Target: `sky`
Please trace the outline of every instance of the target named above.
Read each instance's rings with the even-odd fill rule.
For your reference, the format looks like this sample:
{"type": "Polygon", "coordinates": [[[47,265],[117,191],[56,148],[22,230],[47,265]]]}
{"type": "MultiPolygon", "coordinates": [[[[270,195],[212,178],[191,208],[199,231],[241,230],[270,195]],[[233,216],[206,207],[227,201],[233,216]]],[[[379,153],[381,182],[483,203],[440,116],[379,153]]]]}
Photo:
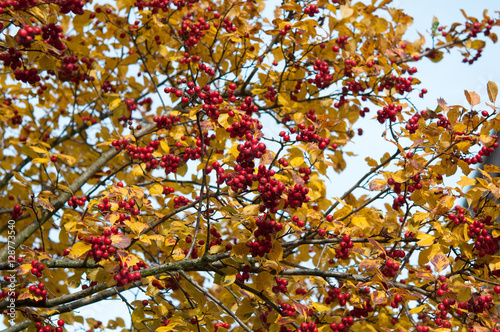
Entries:
{"type": "MultiPolygon", "coordinates": [[[[453,50],[451,54],[447,54],[444,60],[437,64],[425,59],[417,63],[418,72],[415,76],[419,78],[422,83],[420,87],[424,87],[429,91],[424,99],[419,99],[417,95],[413,99],[421,111],[427,107],[434,110],[437,98],[444,98],[448,104],[467,104],[464,94],[464,90],[475,91],[480,95],[482,101],[487,101],[486,84],[490,80],[500,83],[500,67],[498,63],[500,52],[500,44],[493,44],[489,39],[482,57],[472,66],[461,63],[462,58],[458,51],[453,50]]],[[[496,0],[478,0],[474,1],[456,0],[395,0],[391,6],[404,9],[407,14],[414,17],[414,24],[406,38],[410,40],[418,38],[417,32],[424,33],[430,29],[433,16],[437,17],[441,25],[449,25],[454,22],[463,22],[464,18],[459,9],[464,9],[469,16],[481,17],[483,9],[488,9],[492,17],[497,18],[496,10],[500,10],[500,2],[496,0]]],[[[330,177],[333,190],[329,190],[334,196],[341,196],[343,190],[352,186],[369,168],[364,161],[365,157],[369,156],[377,160],[387,151],[393,152],[394,148],[392,144],[385,142],[381,136],[384,126],[380,125],[374,119],[365,119],[353,129],[363,128],[364,132],[363,136],[355,138],[355,143],[350,145],[346,150],[356,153],[358,157],[347,158],[348,166],[346,170],[341,176],[335,174],[330,177]]],[[[95,305],[78,309],[78,314],[105,322],[118,316],[126,320],[126,327],[130,327],[130,320],[126,305],[119,300],[101,302],[95,305]]],[[[126,297],[131,300],[131,295],[126,297]]]]}

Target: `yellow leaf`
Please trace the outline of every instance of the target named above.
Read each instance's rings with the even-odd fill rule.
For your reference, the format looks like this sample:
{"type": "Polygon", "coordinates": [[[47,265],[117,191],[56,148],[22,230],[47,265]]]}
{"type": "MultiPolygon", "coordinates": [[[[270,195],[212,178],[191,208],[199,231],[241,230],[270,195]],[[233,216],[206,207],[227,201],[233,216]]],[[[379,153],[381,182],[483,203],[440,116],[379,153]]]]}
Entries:
{"type": "Polygon", "coordinates": [[[467,99],[467,100],[471,106],[472,107],[479,104],[480,103],[480,99],[479,95],[475,92],[468,92],[466,89],[464,92],[467,99]]]}
{"type": "Polygon", "coordinates": [[[422,311],[425,307],[425,305],[422,305],[411,309],[410,312],[412,314],[416,314],[422,311]]]}
{"type": "Polygon", "coordinates": [[[471,299],[471,289],[467,287],[464,287],[460,289],[457,295],[457,300],[461,302],[465,302],[471,299]]]}
{"type": "Polygon", "coordinates": [[[496,83],[491,81],[490,80],[487,84],[487,90],[489,98],[489,100],[494,104],[498,93],[498,88],[496,83]]]}
{"type": "Polygon", "coordinates": [[[283,250],[281,245],[279,241],[278,240],[274,240],[272,244],[272,248],[270,252],[268,253],[268,257],[270,260],[281,261],[283,258],[283,250]]]}
{"type": "Polygon", "coordinates": [[[124,222],[134,233],[138,235],[142,233],[144,230],[148,228],[147,224],[139,222],[135,222],[126,220],[124,222]]]}
{"type": "Polygon", "coordinates": [[[236,274],[227,275],[227,274],[222,277],[222,286],[228,286],[234,283],[236,279],[236,274]]]}
{"type": "Polygon", "coordinates": [[[157,183],[158,184],[153,185],[149,190],[150,195],[155,196],[161,196],[163,192],[163,186],[161,184],[157,183]]]}
{"type": "Polygon", "coordinates": [[[251,204],[253,205],[248,205],[244,207],[242,215],[245,216],[255,216],[258,214],[259,210],[259,205],[257,204],[251,204]]]}
{"type": "Polygon", "coordinates": [[[32,267],[30,263],[26,263],[28,264],[23,264],[19,266],[16,268],[17,272],[17,275],[23,275],[27,274],[31,271],[32,267]]]}
{"type": "Polygon", "coordinates": [[[359,268],[363,270],[372,270],[380,266],[380,264],[382,260],[380,259],[365,259],[359,264],[359,268]]]}
{"type": "Polygon", "coordinates": [[[289,162],[290,165],[295,168],[298,167],[300,167],[304,162],[304,158],[302,157],[297,157],[290,159],[289,162]]]}
{"type": "Polygon", "coordinates": [[[240,317],[243,321],[247,321],[253,315],[255,311],[255,307],[252,303],[252,299],[245,297],[242,301],[242,302],[238,307],[237,311],[236,309],[236,313],[237,317],[240,317]]]}
{"type": "Polygon", "coordinates": [[[449,265],[449,261],[447,257],[441,252],[440,252],[432,257],[431,257],[430,261],[434,266],[436,270],[438,273],[442,271],[448,267],[449,265]]]}
{"type": "Polygon", "coordinates": [[[244,243],[236,243],[238,244],[234,245],[231,251],[232,254],[233,252],[235,256],[244,257],[246,257],[250,252],[250,250],[248,246],[244,243]]]}
{"type": "Polygon", "coordinates": [[[32,163],[37,164],[44,164],[49,162],[51,160],[48,158],[34,158],[32,161],[32,163]]]}
{"type": "Polygon", "coordinates": [[[43,208],[48,210],[52,212],[53,210],[54,212],[54,208],[50,202],[46,199],[42,197],[38,197],[37,200],[38,204],[42,206],[43,208]]]}
{"type": "Polygon", "coordinates": [[[273,281],[273,277],[270,273],[266,271],[261,271],[257,276],[255,282],[255,287],[260,291],[266,291],[270,292],[271,290],[272,285],[273,281]]]}
{"type": "Polygon", "coordinates": [[[17,172],[14,172],[14,177],[19,181],[23,183],[28,184],[28,181],[22,176],[17,172]]]}
{"type": "Polygon", "coordinates": [[[386,303],[387,299],[385,292],[381,291],[375,291],[370,294],[370,295],[372,302],[377,305],[382,305],[386,303]]]}
{"type": "Polygon", "coordinates": [[[70,166],[73,166],[75,164],[76,160],[76,158],[75,157],[63,154],[57,154],[57,157],[63,161],[65,163],[70,166]]]}
{"type": "Polygon", "coordinates": [[[30,146],[30,147],[34,152],[39,153],[48,154],[48,151],[46,149],[37,147],[38,146],[30,146]]]}
{"type": "Polygon", "coordinates": [[[365,217],[360,216],[356,216],[351,219],[352,224],[362,229],[370,227],[370,225],[365,217]]]}
{"type": "Polygon", "coordinates": [[[164,141],[162,141],[164,140],[160,141],[160,145],[162,150],[163,150],[164,153],[168,154],[170,152],[170,148],[168,144],[164,141]]]}
{"type": "Polygon", "coordinates": [[[109,109],[112,110],[116,109],[120,104],[122,99],[118,98],[114,100],[109,104],[109,109]]]}
{"type": "Polygon", "coordinates": [[[489,266],[490,270],[494,271],[495,270],[499,270],[500,268],[500,260],[496,259],[498,260],[495,260],[489,263],[489,266]]]}
{"type": "Polygon", "coordinates": [[[432,245],[434,242],[435,238],[433,235],[422,233],[421,233],[417,235],[417,239],[421,240],[417,242],[418,245],[426,247],[432,245]]]}
{"type": "Polygon", "coordinates": [[[76,242],[72,247],[69,254],[69,258],[77,259],[80,258],[87,253],[87,252],[91,250],[91,244],[83,242],[76,242]]]}
{"type": "Polygon", "coordinates": [[[131,243],[131,239],[127,236],[123,234],[116,234],[111,236],[112,244],[115,247],[121,249],[127,248],[131,243]]]}
{"type": "Polygon", "coordinates": [[[474,179],[472,179],[466,176],[462,176],[461,179],[457,183],[462,189],[467,186],[472,186],[476,184],[476,180],[474,179]]]}
{"type": "Polygon", "coordinates": [[[352,8],[352,6],[345,4],[347,5],[341,5],[340,8],[341,19],[344,19],[349,17],[353,15],[354,11],[352,8]]]}

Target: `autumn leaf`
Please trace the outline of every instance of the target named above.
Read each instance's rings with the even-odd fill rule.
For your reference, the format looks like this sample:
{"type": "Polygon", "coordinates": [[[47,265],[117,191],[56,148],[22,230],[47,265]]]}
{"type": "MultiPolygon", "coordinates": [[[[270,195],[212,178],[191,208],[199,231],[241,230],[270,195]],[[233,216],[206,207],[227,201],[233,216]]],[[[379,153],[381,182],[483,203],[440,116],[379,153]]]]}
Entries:
{"type": "Polygon", "coordinates": [[[83,242],[76,242],[71,248],[69,255],[70,258],[79,259],[91,250],[91,244],[83,242]]]}

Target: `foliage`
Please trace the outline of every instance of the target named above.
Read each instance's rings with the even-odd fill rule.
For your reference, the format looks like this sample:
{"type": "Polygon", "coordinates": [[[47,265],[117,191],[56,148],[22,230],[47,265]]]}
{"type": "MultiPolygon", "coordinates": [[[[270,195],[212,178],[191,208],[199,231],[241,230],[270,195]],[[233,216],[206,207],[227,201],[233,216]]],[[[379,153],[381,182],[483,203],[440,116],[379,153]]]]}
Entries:
{"type": "Polygon", "coordinates": [[[3,136],[0,209],[2,242],[0,269],[17,271],[5,280],[0,311],[15,300],[16,317],[4,316],[8,331],[64,331],[84,323],[91,330],[126,329],[120,316],[104,323],[82,316],[77,309],[113,297],[128,304],[134,330],[147,331],[450,331],[500,331],[497,311],[500,289],[498,202],[500,197],[499,166],[484,166],[476,179],[472,171],[498,147],[499,118],[495,105],[497,84],[488,82],[489,110],[480,110],[479,94],[465,91],[469,106],[449,106],[441,98],[436,107],[419,112],[409,98],[423,97],[427,91],[419,86],[416,64],[427,58],[437,63],[450,51],[460,50],[469,65],[480,58],[487,40],[498,41],[492,29],[500,23],[484,13],[483,19],[465,16],[464,21],[443,27],[435,20],[426,39],[406,40],[405,33],[414,20],[387,0],[367,4],[344,1],[284,1],[276,7],[272,21],[264,16],[264,0],[245,1],[201,0],[120,0],[102,7],[77,0],[12,0],[0,2],[1,37],[1,132],[3,136]],[[370,124],[385,128],[384,137],[395,146],[379,160],[365,158],[371,169],[339,197],[331,195],[329,175],[346,170],[345,156],[360,133],[352,129],[364,117],[372,117],[370,124]],[[121,292],[139,292],[139,299],[129,303],[121,292]]]}

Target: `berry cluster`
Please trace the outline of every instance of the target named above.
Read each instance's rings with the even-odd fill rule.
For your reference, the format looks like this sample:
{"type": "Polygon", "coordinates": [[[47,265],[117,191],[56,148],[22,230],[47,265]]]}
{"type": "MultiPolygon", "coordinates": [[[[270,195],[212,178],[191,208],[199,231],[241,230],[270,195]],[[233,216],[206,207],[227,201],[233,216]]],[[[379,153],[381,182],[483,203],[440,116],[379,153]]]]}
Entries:
{"type": "Polygon", "coordinates": [[[387,259],[389,260],[386,260],[384,265],[382,269],[381,270],[382,274],[387,278],[391,278],[395,276],[399,270],[399,266],[398,263],[391,259],[387,259]]]}
{"type": "Polygon", "coordinates": [[[250,275],[249,273],[251,269],[251,267],[247,265],[244,265],[242,269],[242,273],[238,273],[236,276],[236,279],[241,282],[244,282],[249,280],[250,279],[250,275]]]}
{"type": "MultiPolygon", "coordinates": [[[[291,98],[292,99],[290,100],[297,101],[297,97],[296,94],[298,94],[302,88],[303,79],[298,79],[296,85],[295,85],[293,93],[290,94],[291,98]]],[[[287,114],[282,120],[284,124],[288,121],[290,121],[289,114],[287,114]]]]}
{"type": "MultiPolygon", "coordinates": [[[[196,63],[200,61],[200,57],[196,55],[191,57],[191,56],[188,52],[184,53],[184,58],[182,58],[178,61],[181,63],[188,64],[191,62],[196,63]]],[[[157,40],[157,44],[159,41],[160,40],[157,40]]],[[[155,37],[156,39],[156,36],[155,37]]]]}
{"type": "Polygon", "coordinates": [[[205,31],[210,30],[210,24],[204,20],[206,19],[200,17],[197,23],[194,23],[192,19],[185,18],[182,22],[181,27],[178,32],[178,34],[184,41],[187,48],[190,48],[196,45],[201,38],[205,36],[205,31]]]}
{"type": "Polygon", "coordinates": [[[393,88],[395,88],[397,92],[398,93],[402,95],[406,92],[411,92],[413,88],[412,87],[413,77],[403,78],[405,77],[400,77],[393,75],[390,77],[388,77],[383,80],[378,87],[378,91],[382,91],[385,89],[389,90],[393,88]]]}
{"type": "Polygon", "coordinates": [[[81,0],[57,0],[57,4],[60,8],[61,12],[64,14],[71,12],[77,15],[81,15],[85,13],[83,7],[85,3],[81,0]]]}
{"type": "Polygon", "coordinates": [[[474,240],[474,248],[478,253],[479,257],[483,257],[487,255],[493,255],[499,248],[500,250],[499,241],[500,237],[493,237],[491,233],[485,228],[485,223],[476,220],[468,226],[468,236],[474,240]]]}
{"type": "Polygon", "coordinates": [[[54,327],[50,325],[46,325],[44,326],[42,322],[36,322],[35,324],[36,332],[63,332],[63,327],[65,323],[65,321],[61,319],[60,318],[57,322],[57,324],[58,326],[54,328],[54,327]]]}
{"type": "Polygon", "coordinates": [[[237,29],[236,25],[232,23],[228,17],[224,17],[223,21],[222,22],[221,27],[225,29],[227,33],[235,32],[237,29]]]}
{"type": "MultiPolygon", "coordinates": [[[[210,135],[209,137],[207,132],[203,132],[203,139],[204,143],[203,152],[202,152],[202,146],[201,148],[202,143],[200,138],[198,135],[195,139],[196,148],[186,147],[184,151],[183,158],[183,160],[187,161],[190,160],[196,160],[200,158],[202,154],[207,154],[207,148],[209,145],[211,140],[216,138],[215,134],[210,135]]],[[[179,144],[178,147],[179,147],[183,146],[179,144]]]]}
{"type": "Polygon", "coordinates": [[[154,123],[155,122],[158,129],[169,129],[179,121],[180,117],[172,115],[168,116],[164,115],[165,116],[155,117],[153,119],[154,123]]]}
{"type": "MultiPolygon", "coordinates": [[[[466,210],[463,208],[459,206],[455,206],[455,213],[451,212],[448,214],[448,218],[455,224],[453,225],[458,225],[463,224],[467,222],[465,215],[466,210]]],[[[489,216],[489,217],[491,221],[491,216],[489,216]]]]}
{"type": "Polygon", "coordinates": [[[264,239],[254,240],[249,242],[248,241],[246,245],[249,247],[252,257],[262,257],[264,256],[271,251],[272,247],[272,243],[271,238],[268,234],[264,239]]]}
{"type": "Polygon", "coordinates": [[[418,120],[423,117],[422,116],[420,113],[415,113],[408,121],[408,122],[405,127],[409,132],[409,134],[412,134],[416,132],[420,125],[419,126],[418,120]]]}
{"type": "MultiPolygon", "coordinates": [[[[302,174],[302,178],[306,184],[308,182],[310,177],[309,177],[311,173],[311,169],[309,168],[305,168],[301,167],[298,169],[299,173],[304,174],[303,176],[302,174]]],[[[336,145],[334,144],[333,144],[332,147],[336,145]]],[[[282,162],[283,166],[285,166],[284,163],[283,164],[282,162]]],[[[284,161],[286,161],[285,159],[284,161]]]]}
{"type": "MultiPolygon", "coordinates": [[[[350,311],[350,315],[355,318],[366,318],[370,313],[374,311],[374,308],[372,307],[370,298],[366,298],[365,302],[362,307],[355,307],[350,311]]],[[[369,292],[369,288],[367,292],[367,288],[365,288],[365,292],[368,294],[369,292]]]]}
{"type": "Polygon", "coordinates": [[[216,332],[218,328],[221,327],[227,329],[231,326],[230,325],[229,323],[224,323],[218,322],[214,324],[215,330],[216,332]]]}
{"type": "Polygon", "coordinates": [[[308,293],[307,289],[300,287],[301,288],[297,288],[295,292],[297,296],[298,295],[306,295],[308,293]]]}
{"type": "MultiPolygon", "coordinates": [[[[62,32],[63,30],[61,26],[54,23],[50,23],[46,25],[43,25],[41,29],[42,33],[42,37],[46,43],[52,46],[60,51],[65,51],[66,46],[61,40],[64,36],[62,32]]],[[[58,55],[53,51],[48,51],[54,55],[58,55]]]]}
{"type": "MultiPolygon", "coordinates": [[[[172,278],[171,277],[160,281],[156,279],[152,281],[152,286],[153,286],[160,290],[171,289],[174,291],[178,289],[178,285],[176,281],[172,278]]],[[[147,268],[148,266],[146,265],[145,267],[147,268]]]]}
{"type": "MultiPolygon", "coordinates": [[[[344,49],[347,43],[347,41],[349,37],[347,34],[336,39],[335,41],[337,44],[339,48],[344,49]]],[[[338,49],[336,50],[332,48],[335,51],[333,52],[338,52],[338,49]]]]}
{"type": "Polygon", "coordinates": [[[469,59],[468,56],[471,54],[467,53],[465,54],[463,59],[462,60],[463,63],[467,63],[470,65],[477,61],[481,56],[482,54],[483,49],[478,49],[475,56],[469,59]]]}
{"type": "Polygon", "coordinates": [[[309,188],[305,187],[300,184],[295,184],[294,187],[289,188],[284,191],[287,195],[287,199],[284,200],[285,203],[284,208],[290,207],[290,208],[294,209],[302,206],[304,204],[302,203],[307,203],[310,199],[307,195],[308,191],[309,193],[309,188]]]}
{"type": "Polygon", "coordinates": [[[287,291],[288,280],[283,278],[277,277],[275,279],[277,285],[273,286],[272,289],[273,293],[277,294],[282,293],[286,293],[287,291]]]}
{"type": "Polygon", "coordinates": [[[135,216],[139,215],[140,211],[137,207],[136,209],[136,203],[135,199],[129,199],[128,201],[124,199],[118,202],[118,207],[127,211],[131,214],[135,216]]]}
{"type": "Polygon", "coordinates": [[[125,285],[134,281],[140,280],[141,278],[141,273],[138,271],[140,270],[147,267],[145,263],[142,260],[132,267],[128,268],[122,262],[121,266],[121,270],[118,271],[113,277],[113,279],[117,281],[117,286],[120,287],[125,285]]]}
{"type": "Polygon", "coordinates": [[[171,187],[167,186],[166,185],[163,189],[163,192],[161,192],[165,195],[168,195],[174,193],[175,191],[175,189],[171,187]]]}
{"type": "Polygon", "coordinates": [[[305,221],[301,220],[300,220],[298,216],[293,216],[292,218],[292,222],[297,225],[297,226],[301,228],[305,226],[305,221]]]}
{"type": "Polygon", "coordinates": [[[26,48],[30,48],[32,43],[37,35],[40,35],[42,30],[38,27],[34,27],[34,28],[28,25],[25,25],[24,27],[19,30],[17,35],[16,38],[16,42],[20,45],[26,48]]]}
{"type": "Polygon", "coordinates": [[[351,295],[350,293],[341,293],[341,289],[337,287],[332,288],[334,289],[329,289],[327,294],[329,295],[325,297],[325,304],[330,305],[328,304],[335,303],[336,300],[340,306],[345,306],[347,302],[350,299],[351,295]]]}
{"type": "Polygon", "coordinates": [[[354,324],[354,320],[353,317],[343,317],[340,323],[331,323],[330,325],[330,329],[334,332],[345,332],[349,331],[350,327],[350,326],[354,324]]]}
{"type": "Polygon", "coordinates": [[[489,157],[499,145],[498,140],[498,136],[496,135],[491,136],[494,140],[492,144],[488,147],[487,146],[483,146],[474,157],[470,158],[466,158],[463,160],[469,164],[469,165],[472,164],[481,163],[483,160],[482,156],[489,157]]]}
{"type": "Polygon", "coordinates": [[[77,196],[73,196],[67,201],[68,205],[74,209],[75,209],[80,206],[80,207],[84,205],[87,200],[87,198],[86,197],[82,197],[78,198],[77,196]]]}
{"type": "Polygon", "coordinates": [[[313,322],[308,322],[310,323],[303,322],[300,326],[296,331],[299,332],[318,332],[318,328],[317,328],[315,323],[313,322]]]}
{"type": "Polygon", "coordinates": [[[358,82],[354,80],[350,80],[346,81],[347,90],[354,94],[358,94],[363,92],[367,89],[366,88],[363,84],[363,82],[358,82]]]}
{"type": "Polygon", "coordinates": [[[109,80],[105,80],[101,86],[101,89],[103,93],[105,93],[116,92],[116,88],[113,86],[109,80]]]}
{"type": "Polygon", "coordinates": [[[178,196],[173,199],[174,204],[174,208],[176,208],[176,209],[189,204],[193,202],[187,198],[183,196],[178,196]]]}
{"type": "MultiPolygon", "coordinates": [[[[482,295],[479,293],[473,293],[469,301],[463,302],[458,302],[457,304],[459,309],[463,309],[469,313],[478,314],[483,313],[488,311],[495,306],[495,304],[491,295],[482,295]]],[[[457,313],[458,313],[467,317],[467,313],[457,309],[457,313]]]]}
{"type": "Polygon", "coordinates": [[[247,115],[243,115],[241,120],[235,122],[231,125],[226,128],[226,131],[230,133],[230,138],[238,138],[242,139],[243,136],[245,136],[246,140],[249,141],[254,137],[254,133],[255,129],[261,130],[263,126],[258,119],[251,118],[247,115]]]}
{"type": "Polygon", "coordinates": [[[397,308],[399,305],[403,300],[403,299],[402,295],[398,294],[397,293],[394,297],[394,300],[391,301],[390,304],[392,308],[397,308]]]}
{"type": "MultiPolygon", "coordinates": [[[[446,281],[446,277],[444,276],[440,276],[438,280],[442,283],[440,287],[436,291],[436,295],[439,297],[443,296],[448,290],[449,292],[449,287],[447,283],[444,281],[446,281]]],[[[448,299],[446,299],[442,302],[448,302],[448,299]]]]}
{"type": "Polygon", "coordinates": [[[304,14],[311,16],[309,17],[314,17],[315,14],[319,13],[319,10],[316,5],[312,4],[313,5],[306,6],[304,9],[304,14]]]}
{"type": "Polygon", "coordinates": [[[33,260],[31,263],[32,268],[30,272],[31,272],[31,274],[38,278],[40,278],[42,275],[43,270],[44,272],[45,266],[38,261],[37,260],[33,260]]]}
{"type": "Polygon", "coordinates": [[[17,220],[23,213],[22,209],[20,205],[15,205],[13,208],[13,210],[11,212],[12,219],[17,220]]]}
{"type": "MultiPolygon", "coordinates": [[[[104,234],[98,237],[94,237],[92,236],[84,239],[85,242],[92,245],[91,249],[88,253],[88,256],[94,259],[94,261],[98,262],[103,259],[107,259],[111,256],[115,254],[116,250],[112,245],[111,235],[119,234],[117,227],[113,227],[110,229],[105,229],[104,234]]],[[[80,235],[78,237],[81,241],[84,237],[80,235]]]]}
{"type": "Polygon", "coordinates": [[[309,125],[306,129],[306,125],[303,123],[298,124],[299,132],[297,135],[296,139],[297,141],[308,142],[318,143],[318,147],[323,150],[327,148],[330,143],[330,141],[328,138],[324,138],[320,136],[316,133],[316,129],[314,125],[309,125]]]}
{"type": "Polygon", "coordinates": [[[395,122],[397,119],[396,115],[402,111],[402,106],[398,105],[390,104],[381,110],[377,110],[377,119],[380,123],[384,123],[388,118],[391,122],[395,122]]]}
{"type": "Polygon", "coordinates": [[[165,169],[165,174],[167,175],[171,173],[176,173],[178,168],[179,166],[180,168],[181,157],[170,154],[168,154],[161,157],[161,159],[160,166],[165,169]]]}
{"type": "Polygon", "coordinates": [[[296,310],[294,305],[288,304],[283,302],[282,304],[280,300],[278,300],[278,301],[280,305],[280,311],[281,316],[286,317],[295,317],[296,315],[296,310]]]}
{"type": "Polygon", "coordinates": [[[7,52],[3,53],[0,54],[0,60],[4,62],[4,67],[6,67],[10,66],[12,70],[16,70],[16,69],[21,67],[23,63],[22,60],[22,52],[17,49],[14,47],[10,47],[7,52]]]}
{"type": "Polygon", "coordinates": [[[281,197],[286,188],[285,187],[284,183],[273,178],[271,178],[275,175],[275,171],[267,169],[264,165],[259,165],[258,170],[258,174],[256,175],[259,180],[259,184],[257,188],[258,191],[262,200],[260,207],[260,212],[264,212],[267,208],[271,213],[276,213],[278,209],[277,208],[280,203],[281,197]]]}
{"type": "Polygon", "coordinates": [[[319,89],[327,88],[331,83],[333,79],[333,77],[330,73],[329,65],[327,61],[323,61],[319,59],[316,59],[313,68],[317,73],[316,74],[313,78],[307,79],[308,83],[316,85],[319,89]]]}
{"type": "MultiPolygon", "coordinates": [[[[440,114],[437,114],[437,118],[439,119],[437,123],[437,126],[445,128],[451,127],[449,126],[451,125],[447,117],[445,117],[442,113],[438,113],[440,114]]],[[[422,112],[423,114],[423,111],[422,112]]]]}
{"type": "Polygon", "coordinates": [[[23,70],[17,68],[14,72],[15,79],[24,83],[28,83],[32,85],[34,85],[38,82],[39,82],[41,78],[38,74],[38,70],[35,68],[32,68],[23,70]]]}
{"type": "Polygon", "coordinates": [[[345,260],[349,258],[349,249],[353,248],[353,243],[349,235],[344,235],[341,242],[340,243],[340,248],[335,249],[337,259],[343,259],[345,260]]]}
{"type": "Polygon", "coordinates": [[[37,287],[37,285],[30,285],[28,288],[29,292],[35,296],[41,298],[41,301],[45,301],[47,298],[48,291],[45,288],[45,284],[43,283],[39,283],[37,287]]]}
{"type": "Polygon", "coordinates": [[[240,106],[238,109],[242,111],[246,112],[247,116],[251,116],[254,111],[255,113],[258,109],[258,108],[253,102],[251,97],[250,96],[246,96],[248,97],[245,97],[244,101],[240,106]]]}
{"type": "Polygon", "coordinates": [[[103,214],[107,214],[110,211],[111,207],[111,203],[110,203],[108,198],[106,197],[104,197],[101,203],[98,204],[98,208],[103,214]]]}
{"type": "MultiPolygon", "coordinates": [[[[72,82],[78,85],[81,82],[91,80],[91,77],[86,73],[82,73],[78,64],[79,60],[77,56],[72,56],[70,57],[68,56],[63,58],[63,65],[59,68],[58,75],[59,79],[62,81],[72,82]]],[[[91,64],[94,60],[91,58],[83,58],[81,61],[86,64],[88,70],[91,66],[91,64]]]]}
{"type": "Polygon", "coordinates": [[[4,12],[3,11],[3,8],[7,8],[11,6],[12,6],[14,10],[18,11],[27,9],[36,5],[37,0],[16,0],[14,1],[2,1],[0,4],[0,13],[4,12]]]}
{"type": "Polygon", "coordinates": [[[477,36],[482,30],[484,28],[484,35],[487,36],[491,33],[490,30],[492,29],[492,25],[494,22],[493,20],[489,19],[484,26],[481,22],[469,23],[471,22],[466,22],[465,27],[465,28],[469,30],[468,36],[471,37],[477,37],[477,36]]]}

